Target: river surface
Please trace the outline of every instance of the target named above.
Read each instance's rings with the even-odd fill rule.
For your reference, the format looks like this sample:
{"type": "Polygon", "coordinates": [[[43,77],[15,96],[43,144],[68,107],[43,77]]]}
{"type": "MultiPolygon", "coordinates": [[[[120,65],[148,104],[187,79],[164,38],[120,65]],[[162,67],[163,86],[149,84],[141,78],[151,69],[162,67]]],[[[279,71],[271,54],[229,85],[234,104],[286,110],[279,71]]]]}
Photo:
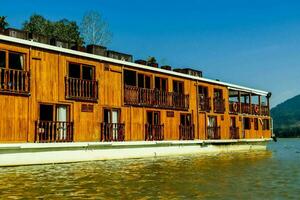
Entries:
{"type": "Polygon", "coordinates": [[[0,199],[31,199],[35,198],[44,199],[264,199],[300,199],[300,139],[279,139],[277,143],[271,142],[268,146],[268,151],[242,153],[220,154],[208,156],[183,156],[164,158],[156,158],[106,161],[66,164],[32,166],[0,168],[0,199]]]}

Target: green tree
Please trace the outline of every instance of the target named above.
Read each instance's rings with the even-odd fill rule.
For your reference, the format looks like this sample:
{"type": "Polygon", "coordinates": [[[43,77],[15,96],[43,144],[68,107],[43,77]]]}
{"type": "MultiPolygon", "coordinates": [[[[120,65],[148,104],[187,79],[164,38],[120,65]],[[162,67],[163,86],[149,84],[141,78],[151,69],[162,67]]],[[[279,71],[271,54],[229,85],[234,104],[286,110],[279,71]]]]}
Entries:
{"type": "Polygon", "coordinates": [[[83,45],[83,40],[80,36],[79,28],[76,22],[67,20],[68,19],[63,19],[56,22],[53,22],[47,19],[40,15],[35,14],[30,17],[29,21],[25,21],[23,25],[23,30],[34,33],[41,34],[46,36],[55,38],[62,41],[79,43],[79,45],[83,45]]]}
{"type": "Polygon", "coordinates": [[[0,16],[0,29],[4,29],[9,25],[7,21],[6,20],[6,16],[0,16]]]}
{"type": "Polygon", "coordinates": [[[86,44],[104,45],[102,46],[104,46],[110,43],[112,37],[112,33],[110,32],[108,24],[104,21],[102,17],[98,12],[94,11],[88,11],[84,16],[81,23],[80,27],[80,31],[83,37],[86,44]]]}

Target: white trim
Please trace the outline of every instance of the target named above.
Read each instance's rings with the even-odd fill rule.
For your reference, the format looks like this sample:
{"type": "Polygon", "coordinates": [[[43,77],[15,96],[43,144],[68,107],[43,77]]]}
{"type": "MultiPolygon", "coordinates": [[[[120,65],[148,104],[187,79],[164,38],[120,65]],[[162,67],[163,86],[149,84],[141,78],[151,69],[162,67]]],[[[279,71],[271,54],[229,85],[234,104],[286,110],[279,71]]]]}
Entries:
{"type": "Polygon", "coordinates": [[[237,85],[219,81],[214,80],[201,77],[197,77],[172,71],[159,68],[156,68],[143,65],[125,61],[115,59],[97,55],[82,52],[64,48],[36,42],[7,36],[3,35],[0,35],[0,40],[26,45],[33,47],[37,47],[40,48],[59,52],[89,58],[118,64],[132,67],[140,69],[148,70],[166,74],[180,77],[210,83],[226,86],[232,89],[246,91],[244,92],[249,92],[255,94],[265,96],[267,96],[268,92],[237,85]]]}

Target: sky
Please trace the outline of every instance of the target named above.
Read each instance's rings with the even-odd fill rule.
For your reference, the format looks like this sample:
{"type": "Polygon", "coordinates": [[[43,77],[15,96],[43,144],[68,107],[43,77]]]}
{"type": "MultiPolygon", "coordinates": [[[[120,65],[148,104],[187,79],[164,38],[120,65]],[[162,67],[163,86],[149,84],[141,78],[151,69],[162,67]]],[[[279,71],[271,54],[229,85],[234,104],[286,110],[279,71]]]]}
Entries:
{"type": "Polygon", "coordinates": [[[8,21],[11,27],[21,28],[24,21],[28,19],[34,13],[42,15],[51,20],[58,20],[65,18],[80,23],[84,14],[88,11],[97,11],[101,13],[104,19],[108,23],[113,36],[112,42],[107,46],[111,49],[134,55],[134,59],[145,59],[151,56],[156,57],[160,64],[168,64],[174,68],[187,67],[202,70],[205,77],[242,85],[272,92],[271,105],[273,107],[287,99],[300,94],[300,1],[284,0],[187,0],[109,0],[87,0],[83,1],[75,0],[1,0],[0,15],[8,16],[8,21]]]}

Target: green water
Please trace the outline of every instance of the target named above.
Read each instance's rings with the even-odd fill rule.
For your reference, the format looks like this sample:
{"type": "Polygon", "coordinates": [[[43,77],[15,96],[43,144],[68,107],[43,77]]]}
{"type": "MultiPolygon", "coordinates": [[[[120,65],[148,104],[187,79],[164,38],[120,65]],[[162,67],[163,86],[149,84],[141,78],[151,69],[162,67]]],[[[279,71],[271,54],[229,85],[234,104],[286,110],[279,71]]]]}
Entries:
{"type": "Polygon", "coordinates": [[[167,158],[156,158],[132,160],[119,160],[82,163],[4,168],[0,168],[0,199],[31,199],[35,198],[46,199],[300,199],[300,139],[280,139],[277,143],[271,142],[268,147],[269,151],[243,153],[221,154],[210,156],[183,156],[167,158]]]}

